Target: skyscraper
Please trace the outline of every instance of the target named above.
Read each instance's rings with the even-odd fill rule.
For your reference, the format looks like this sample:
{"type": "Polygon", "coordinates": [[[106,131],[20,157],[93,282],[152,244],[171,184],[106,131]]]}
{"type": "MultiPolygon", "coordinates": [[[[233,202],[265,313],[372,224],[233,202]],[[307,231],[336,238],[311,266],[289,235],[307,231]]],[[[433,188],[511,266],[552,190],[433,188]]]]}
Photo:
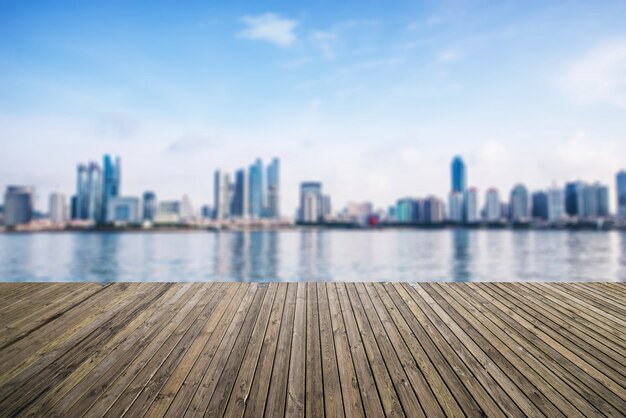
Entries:
{"type": "Polygon", "coordinates": [[[143,219],[149,221],[154,221],[157,213],[157,199],[155,193],[151,191],[146,191],[143,195],[143,219]]]}
{"type": "Polygon", "coordinates": [[[548,219],[548,194],[542,191],[539,191],[532,194],[532,217],[537,219],[546,220],[548,219]]]}
{"type": "Polygon", "coordinates": [[[67,219],[67,203],[66,198],[64,194],[60,192],[52,192],[49,197],[49,216],[50,220],[54,223],[64,223],[67,219]]]}
{"type": "Polygon", "coordinates": [[[87,166],[83,164],[78,164],[77,169],[77,186],[75,198],[75,219],[88,219],[89,194],[88,187],[88,173],[87,166]]]}
{"type": "Polygon", "coordinates": [[[498,190],[494,188],[489,188],[486,193],[486,201],[485,208],[486,218],[488,222],[495,222],[500,221],[502,217],[500,212],[502,212],[500,199],[498,190]]]}
{"type": "Polygon", "coordinates": [[[102,219],[107,219],[108,202],[110,198],[117,197],[121,194],[120,185],[121,173],[120,158],[116,157],[114,162],[110,155],[106,154],[103,158],[103,178],[102,215],[102,219]]]}
{"type": "Polygon", "coordinates": [[[91,162],[88,167],[87,172],[87,219],[96,222],[104,221],[103,215],[102,200],[103,195],[102,190],[102,174],[100,166],[96,162],[91,162]]]}
{"type": "Polygon", "coordinates": [[[453,160],[451,166],[451,174],[452,186],[451,190],[454,192],[465,192],[466,186],[466,169],[465,164],[460,156],[456,156],[453,160]]]}
{"type": "Polygon", "coordinates": [[[249,194],[250,216],[253,218],[260,218],[263,214],[263,210],[265,206],[265,196],[263,184],[264,184],[263,175],[263,164],[261,159],[257,159],[254,164],[249,167],[249,194]]]}
{"type": "Polygon", "coordinates": [[[444,219],[444,205],[442,201],[438,198],[434,196],[429,196],[424,200],[423,205],[424,211],[424,215],[423,219],[425,223],[441,223],[444,219]]]}
{"type": "Polygon", "coordinates": [[[478,190],[473,187],[466,190],[464,198],[464,221],[468,223],[474,223],[478,222],[478,190]]]}
{"type": "Polygon", "coordinates": [[[512,189],[510,197],[511,215],[511,219],[514,221],[521,221],[529,219],[529,205],[528,192],[525,186],[521,184],[518,184],[512,189]]]}
{"type": "Polygon", "coordinates": [[[323,204],[324,206],[322,191],[322,184],[319,182],[303,182],[300,186],[300,196],[299,219],[300,221],[309,222],[316,222],[322,219],[323,212],[323,204]]]}
{"type": "Polygon", "coordinates": [[[267,169],[267,217],[272,218],[276,218],[280,217],[280,163],[278,158],[274,158],[267,169]]]}
{"type": "Polygon", "coordinates": [[[463,222],[464,216],[464,197],[463,193],[457,191],[453,191],[449,193],[448,200],[448,221],[455,223],[459,223],[463,222]]]}
{"type": "Polygon", "coordinates": [[[553,187],[547,191],[548,203],[548,219],[553,222],[561,219],[564,215],[564,197],[563,190],[557,187],[553,187]]]}
{"type": "Polygon", "coordinates": [[[238,217],[243,218],[249,216],[249,199],[250,195],[249,190],[249,184],[245,169],[240,169],[235,174],[235,183],[233,201],[233,211],[232,215],[238,217]]]}
{"type": "Polygon", "coordinates": [[[396,204],[395,217],[396,221],[400,223],[409,223],[413,222],[414,218],[413,209],[414,211],[414,199],[406,197],[408,198],[399,199],[396,204]]]}
{"type": "Polygon", "coordinates": [[[617,206],[617,211],[618,217],[622,219],[626,219],[626,171],[622,170],[617,174],[616,179],[616,184],[617,206]]]}
{"type": "Polygon", "coordinates": [[[583,182],[579,181],[575,181],[566,184],[565,189],[565,211],[568,216],[573,217],[582,216],[583,208],[583,190],[585,186],[583,182]]]}
{"type": "Polygon", "coordinates": [[[230,205],[230,176],[226,173],[224,173],[220,170],[216,170],[214,176],[214,197],[215,219],[225,219],[229,217],[230,205]]]}
{"type": "Polygon", "coordinates": [[[22,186],[7,186],[4,198],[4,225],[8,227],[12,227],[23,224],[27,224],[32,220],[33,214],[33,197],[34,191],[32,187],[22,186]]]}

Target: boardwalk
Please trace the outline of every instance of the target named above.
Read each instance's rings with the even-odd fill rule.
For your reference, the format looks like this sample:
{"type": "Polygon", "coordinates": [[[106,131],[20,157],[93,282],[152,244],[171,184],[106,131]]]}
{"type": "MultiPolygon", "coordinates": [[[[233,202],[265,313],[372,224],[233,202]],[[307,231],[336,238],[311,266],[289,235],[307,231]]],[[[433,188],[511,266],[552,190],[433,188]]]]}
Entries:
{"type": "Polygon", "coordinates": [[[0,416],[126,416],[331,417],[546,416],[550,417],[621,416],[626,412],[626,284],[439,284],[299,283],[111,284],[23,284],[0,284],[0,416]]]}

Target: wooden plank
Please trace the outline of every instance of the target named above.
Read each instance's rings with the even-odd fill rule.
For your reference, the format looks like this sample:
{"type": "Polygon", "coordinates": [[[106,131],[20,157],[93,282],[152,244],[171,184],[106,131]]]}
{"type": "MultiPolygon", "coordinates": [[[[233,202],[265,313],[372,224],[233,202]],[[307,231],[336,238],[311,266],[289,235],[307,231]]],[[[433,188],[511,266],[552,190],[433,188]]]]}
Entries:
{"type": "MultiPolygon", "coordinates": [[[[334,283],[327,283],[325,287],[328,301],[332,330],[335,345],[341,388],[341,393],[346,417],[364,417],[365,414],[359,389],[358,380],[354,365],[344,321],[337,291],[334,283]]],[[[382,413],[382,408],[376,411],[382,413]]],[[[377,407],[380,408],[380,402],[377,407]]]]}
{"type": "Polygon", "coordinates": [[[293,334],[289,367],[287,395],[285,412],[285,416],[291,418],[304,417],[305,413],[305,361],[302,360],[306,357],[306,328],[307,288],[306,283],[298,283],[297,287],[293,334]]]}
{"type": "Polygon", "coordinates": [[[287,285],[283,283],[279,287],[277,296],[271,308],[269,322],[262,337],[261,349],[257,361],[250,369],[245,371],[249,376],[243,388],[243,393],[239,392],[235,394],[234,403],[229,414],[233,414],[236,416],[263,416],[268,392],[270,389],[270,380],[276,352],[277,343],[281,325],[281,321],[287,289],[287,285]]]}
{"type": "MultiPolygon", "coordinates": [[[[253,377],[262,347],[263,340],[277,295],[277,290],[279,290],[278,303],[281,312],[284,305],[284,300],[287,284],[284,283],[280,284],[270,283],[266,292],[259,313],[256,318],[253,330],[249,335],[242,335],[239,351],[232,352],[227,363],[223,373],[220,377],[220,381],[213,394],[206,410],[205,415],[212,416],[223,416],[230,396],[237,396],[231,394],[236,379],[243,375],[248,375],[247,381],[251,382],[253,377]]],[[[239,380],[237,388],[241,388],[241,380],[239,380]]],[[[256,411],[260,415],[262,408],[256,411]]],[[[267,399],[265,394],[262,399],[267,399]]]]}
{"type": "MultiPolygon", "coordinates": [[[[391,376],[392,372],[388,370],[385,360],[379,348],[368,320],[355,288],[351,285],[346,284],[342,284],[348,296],[353,313],[363,342],[370,367],[375,378],[381,402],[387,415],[394,416],[405,416],[404,406],[411,407],[414,402],[408,394],[408,390],[407,385],[402,382],[398,385],[398,381],[391,376]],[[398,393],[398,388],[400,388],[402,393],[398,393]]],[[[419,405],[411,411],[422,417],[423,414],[419,405]]]]}
{"type": "Polygon", "coordinates": [[[273,390],[269,391],[265,409],[265,417],[269,418],[274,417],[281,417],[285,415],[286,402],[287,396],[290,359],[294,323],[297,288],[297,283],[289,283],[283,313],[272,373],[270,385],[273,390]]]}
{"type": "Polygon", "coordinates": [[[318,283],[317,288],[319,319],[319,326],[322,366],[323,383],[325,412],[328,417],[345,417],[343,401],[339,376],[339,369],[335,347],[333,328],[331,322],[330,310],[326,285],[325,283],[318,283]]]}
{"type": "Polygon", "coordinates": [[[306,374],[305,378],[306,382],[305,413],[305,417],[324,417],[323,377],[322,372],[322,364],[320,340],[319,317],[317,287],[315,283],[307,283],[307,309],[306,332],[306,363],[305,361],[306,374]]]}

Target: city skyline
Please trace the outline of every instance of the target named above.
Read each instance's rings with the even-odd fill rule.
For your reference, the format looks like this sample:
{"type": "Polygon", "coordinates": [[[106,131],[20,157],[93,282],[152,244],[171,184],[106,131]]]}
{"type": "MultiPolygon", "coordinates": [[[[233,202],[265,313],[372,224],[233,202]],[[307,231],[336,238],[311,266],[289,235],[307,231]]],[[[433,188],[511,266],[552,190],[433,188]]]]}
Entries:
{"type": "Polygon", "coordinates": [[[115,1],[77,6],[62,2],[27,4],[7,0],[1,6],[0,51],[4,64],[0,70],[0,146],[0,190],[11,184],[37,184],[36,208],[45,209],[48,194],[57,188],[69,195],[74,179],[66,166],[109,152],[125,158],[125,193],[136,195],[158,187],[165,198],[177,198],[182,190],[195,202],[210,202],[212,169],[220,167],[235,171],[240,161],[251,161],[259,155],[277,155],[285,162],[282,201],[283,213],[293,214],[298,205],[298,180],[320,180],[339,208],[350,200],[371,201],[382,207],[402,195],[444,194],[448,187],[447,166],[451,152],[460,153],[473,168],[469,186],[507,190],[522,180],[531,190],[581,178],[613,185],[613,174],[623,167],[626,153],[626,56],[625,3],[617,1],[589,2],[491,2],[362,4],[337,7],[330,13],[322,7],[269,2],[265,4],[209,5],[194,2],[178,7],[159,2],[147,9],[115,1]]]}

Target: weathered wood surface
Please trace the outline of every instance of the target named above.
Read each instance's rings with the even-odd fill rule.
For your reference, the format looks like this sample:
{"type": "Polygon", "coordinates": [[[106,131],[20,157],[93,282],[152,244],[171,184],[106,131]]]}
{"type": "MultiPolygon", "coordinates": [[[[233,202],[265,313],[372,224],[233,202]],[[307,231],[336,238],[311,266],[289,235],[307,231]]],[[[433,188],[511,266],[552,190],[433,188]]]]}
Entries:
{"type": "Polygon", "coordinates": [[[422,283],[418,284],[342,283],[122,283],[103,285],[88,283],[62,284],[0,283],[0,416],[128,416],[329,417],[546,416],[550,417],[623,416],[626,412],[626,284],[604,283],[422,283]]]}

